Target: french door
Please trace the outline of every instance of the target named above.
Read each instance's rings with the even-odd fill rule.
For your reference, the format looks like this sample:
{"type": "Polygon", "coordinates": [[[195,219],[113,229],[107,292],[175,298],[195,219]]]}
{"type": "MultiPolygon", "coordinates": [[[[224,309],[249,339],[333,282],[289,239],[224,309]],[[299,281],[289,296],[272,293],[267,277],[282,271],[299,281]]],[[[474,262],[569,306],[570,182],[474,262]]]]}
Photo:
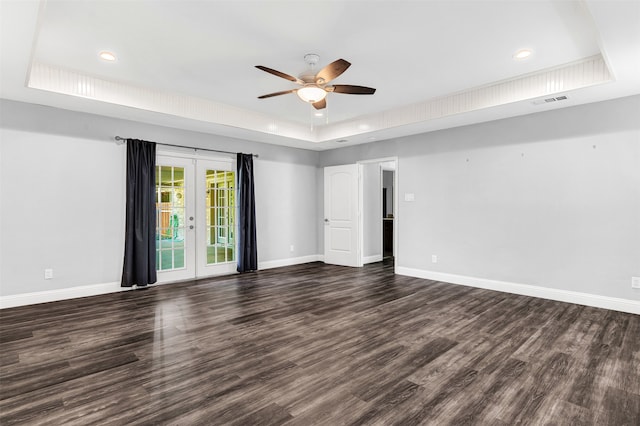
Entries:
{"type": "Polygon", "coordinates": [[[231,161],[200,159],[158,155],[156,161],[156,262],[159,282],[178,281],[232,272],[236,270],[236,219],[235,162],[231,161]]]}
{"type": "Polygon", "coordinates": [[[197,182],[196,214],[197,276],[201,277],[235,272],[237,268],[236,255],[236,181],[235,162],[204,160],[197,160],[196,174],[197,182]]]}

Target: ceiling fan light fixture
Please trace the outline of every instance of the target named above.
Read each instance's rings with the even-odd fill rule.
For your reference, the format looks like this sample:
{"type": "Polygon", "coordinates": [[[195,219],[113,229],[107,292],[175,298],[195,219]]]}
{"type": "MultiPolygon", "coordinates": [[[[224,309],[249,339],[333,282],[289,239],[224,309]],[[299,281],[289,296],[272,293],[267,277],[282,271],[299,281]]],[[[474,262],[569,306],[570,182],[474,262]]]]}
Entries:
{"type": "MultiPolygon", "coordinates": [[[[328,92],[357,95],[372,95],[376,92],[375,88],[351,85],[331,85],[327,86],[326,84],[338,77],[352,65],[347,61],[343,59],[339,59],[321,69],[317,74],[311,75],[311,70],[305,74],[295,77],[273,69],[260,65],[254,66],[258,69],[297,84],[302,87],[258,96],[259,100],[292,93],[296,93],[299,98],[306,103],[310,103],[317,110],[324,110],[327,106],[326,97],[328,92]]],[[[318,60],[318,55],[310,54],[305,56],[305,60],[309,65],[311,69],[318,60]]]]}
{"type": "Polygon", "coordinates": [[[324,89],[312,84],[309,84],[297,90],[296,92],[299,98],[304,101],[308,103],[315,103],[322,100],[326,97],[327,93],[324,89]]]}

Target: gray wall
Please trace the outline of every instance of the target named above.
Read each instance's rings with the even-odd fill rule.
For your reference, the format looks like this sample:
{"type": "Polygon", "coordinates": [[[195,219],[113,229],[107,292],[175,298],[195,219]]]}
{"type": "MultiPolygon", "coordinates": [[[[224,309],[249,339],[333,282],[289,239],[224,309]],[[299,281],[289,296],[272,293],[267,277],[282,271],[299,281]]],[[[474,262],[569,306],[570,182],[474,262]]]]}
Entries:
{"type": "Polygon", "coordinates": [[[640,275],[640,121],[640,95],[610,101],[567,108],[397,139],[321,152],[320,166],[350,163],[370,159],[398,156],[399,234],[397,266],[495,280],[636,300],[640,299],[640,292],[631,288],[631,277],[640,275]],[[404,202],[405,193],[415,193],[415,202],[404,202]],[[431,263],[431,254],[438,255],[439,263],[431,263]]]}
{"type": "Polygon", "coordinates": [[[116,135],[198,147],[258,153],[261,157],[255,160],[258,252],[260,262],[315,255],[318,247],[316,228],[318,221],[317,175],[318,152],[262,144],[46,107],[3,100],[0,104],[0,257],[0,296],[60,289],[84,285],[118,282],[122,271],[126,149],[124,145],[116,145],[112,138],[116,135]],[[44,268],[54,268],[54,279],[44,281],[44,268]],[[290,244],[295,246],[294,252],[290,252],[290,244]]]}
{"type": "Polygon", "coordinates": [[[2,128],[0,134],[2,157],[0,168],[0,196],[3,200],[0,228],[0,255],[3,265],[0,277],[0,295],[5,295],[44,291],[83,285],[118,281],[122,268],[124,237],[124,219],[125,151],[122,146],[102,141],[93,141],[65,136],[10,130],[2,128]],[[44,268],[54,268],[54,279],[44,281],[44,268]]]}
{"type": "Polygon", "coordinates": [[[292,164],[258,159],[254,161],[254,166],[258,243],[258,256],[260,262],[271,260],[286,259],[317,254],[317,237],[315,226],[319,220],[317,216],[319,212],[316,197],[316,166],[292,164]],[[293,252],[289,251],[291,245],[295,246],[293,252]]]}
{"type": "Polygon", "coordinates": [[[318,153],[244,141],[10,101],[0,101],[0,294],[6,295],[117,281],[121,272],[124,216],[124,147],[115,145],[111,138],[116,134],[169,143],[259,153],[256,163],[259,257],[261,262],[323,253],[323,166],[398,156],[398,266],[638,300],[640,293],[630,287],[630,276],[640,276],[640,115],[640,96],[636,96],[318,153]],[[54,267],[54,280],[43,281],[43,268],[54,267]],[[404,202],[404,193],[415,193],[415,202],[404,202]],[[439,255],[439,263],[431,263],[431,254],[439,255]]]}

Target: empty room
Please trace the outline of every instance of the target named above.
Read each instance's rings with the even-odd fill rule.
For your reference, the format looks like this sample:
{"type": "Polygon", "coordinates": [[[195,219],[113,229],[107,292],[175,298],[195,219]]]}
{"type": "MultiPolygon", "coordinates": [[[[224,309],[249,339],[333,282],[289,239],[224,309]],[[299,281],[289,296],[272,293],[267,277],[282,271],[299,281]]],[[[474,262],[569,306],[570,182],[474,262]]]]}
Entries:
{"type": "Polygon", "coordinates": [[[273,1],[137,0],[0,0],[0,424],[5,425],[634,425],[640,425],[640,1],[592,0],[273,1]]]}

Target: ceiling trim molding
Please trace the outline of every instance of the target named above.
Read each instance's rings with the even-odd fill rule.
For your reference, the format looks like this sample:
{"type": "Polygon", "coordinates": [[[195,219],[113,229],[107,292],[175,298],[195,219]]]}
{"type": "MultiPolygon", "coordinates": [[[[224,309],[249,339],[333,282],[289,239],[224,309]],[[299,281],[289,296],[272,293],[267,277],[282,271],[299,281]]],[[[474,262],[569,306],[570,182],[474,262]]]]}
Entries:
{"type": "Polygon", "coordinates": [[[539,98],[610,82],[613,78],[602,56],[597,55],[582,60],[433,99],[400,108],[360,117],[355,119],[312,128],[301,124],[280,120],[268,115],[200,98],[126,84],[85,75],[78,72],[40,63],[32,63],[27,87],[104,102],[225,126],[245,129],[261,133],[294,139],[314,144],[423,122],[526,100],[539,98]]]}
{"type": "Polygon", "coordinates": [[[276,119],[268,115],[200,98],[108,80],[86,75],[79,72],[36,62],[32,64],[27,87],[66,95],[89,99],[164,114],[205,122],[246,129],[268,134],[311,142],[315,142],[317,138],[308,126],[276,119]]]}
{"type": "Polygon", "coordinates": [[[346,138],[358,134],[366,133],[433,120],[457,114],[465,113],[526,100],[539,98],[610,82],[613,78],[602,56],[595,56],[560,66],[475,88],[388,111],[334,124],[321,129],[319,133],[319,140],[324,141],[346,138]],[[353,132],[357,128],[360,132],[353,132]]]}

